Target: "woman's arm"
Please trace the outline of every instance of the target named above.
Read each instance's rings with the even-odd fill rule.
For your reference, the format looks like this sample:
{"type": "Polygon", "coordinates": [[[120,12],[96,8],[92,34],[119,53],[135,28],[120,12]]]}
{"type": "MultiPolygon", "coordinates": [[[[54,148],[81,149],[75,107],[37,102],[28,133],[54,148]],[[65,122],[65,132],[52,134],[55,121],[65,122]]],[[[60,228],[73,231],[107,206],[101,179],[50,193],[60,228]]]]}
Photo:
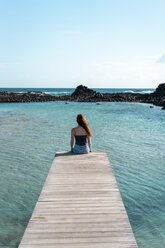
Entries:
{"type": "Polygon", "coordinates": [[[74,129],[72,129],[71,132],[71,139],[70,143],[71,147],[71,152],[73,152],[73,148],[74,140],[74,129]]]}
{"type": "Polygon", "coordinates": [[[88,143],[90,151],[91,153],[92,151],[92,149],[91,138],[92,137],[88,136],[88,143]]]}

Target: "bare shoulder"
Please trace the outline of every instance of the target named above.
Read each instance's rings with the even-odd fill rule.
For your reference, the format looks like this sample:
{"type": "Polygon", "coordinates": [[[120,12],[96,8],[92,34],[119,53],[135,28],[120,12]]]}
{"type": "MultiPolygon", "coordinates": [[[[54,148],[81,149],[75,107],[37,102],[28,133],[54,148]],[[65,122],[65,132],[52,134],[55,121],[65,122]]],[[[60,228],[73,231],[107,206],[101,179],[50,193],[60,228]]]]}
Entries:
{"type": "Polygon", "coordinates": [[[75,134],[76,127],[74,128],[72,128],[71,131],[72,134],[75,134]]]}

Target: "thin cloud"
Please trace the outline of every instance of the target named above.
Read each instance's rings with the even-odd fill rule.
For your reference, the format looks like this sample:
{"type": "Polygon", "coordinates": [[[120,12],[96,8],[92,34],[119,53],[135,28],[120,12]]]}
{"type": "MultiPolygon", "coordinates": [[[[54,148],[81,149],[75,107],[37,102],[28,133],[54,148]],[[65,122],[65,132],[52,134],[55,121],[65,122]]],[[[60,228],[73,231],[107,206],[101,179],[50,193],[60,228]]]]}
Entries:
{"type": "Polygon", "coordinates": [[[9,67],[10,66],[17,65],[21,64],[18,62],[0,62],[0,69],[3,69],[9,67]]]}
{"type": "Polygon", "coordinates": [[[90,77],[91,77],[89,81],[98,87],[100,86],[100,82],[104,82],[104,87],[140,87],[138,88],[150,87],[152,86],[153,88],[157,86],[156,82],[163,82],[163,81],[165,77],[165,72],[164,67],[163,65],[159,63],[155,63],[155,60],[151,60],[146,59],[148,60],[136,61],[131,61],[126,63],[109,61],[104,62],[95,64],[92,65],[94,66],[90,66],[90,77]]]}
{"type": "Polygon", "coordinates": [[[126,63],[117,61],[102,61],[104,62],[93,63],[89,65],[92,66],[97,66],[95,67],[104,66],[121,66],[128,65],[126,63]]]}
{"type": "Polygon", "coordinates": [[[156,62],[159,63],[165,63],[165,54],[163,54],[160,56],[159,57],[156,62]]]}

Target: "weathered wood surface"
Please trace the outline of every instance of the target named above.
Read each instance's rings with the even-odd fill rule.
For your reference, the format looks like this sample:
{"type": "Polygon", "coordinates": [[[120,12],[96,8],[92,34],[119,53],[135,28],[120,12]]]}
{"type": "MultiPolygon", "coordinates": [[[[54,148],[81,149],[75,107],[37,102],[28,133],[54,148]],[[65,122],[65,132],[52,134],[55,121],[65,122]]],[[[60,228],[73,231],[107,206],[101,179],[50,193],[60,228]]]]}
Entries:
{"type": "Polygon", "coordinates": [[[67,153],[57,153],[53,162],[41,193],[33,213],[27,227],[21,242],[19,248],[95,248],[135,248],[137,245],[124,207],[117,184],[108,159],[106,153],[93,153],[81,155],[75,155],[67,153]]]}

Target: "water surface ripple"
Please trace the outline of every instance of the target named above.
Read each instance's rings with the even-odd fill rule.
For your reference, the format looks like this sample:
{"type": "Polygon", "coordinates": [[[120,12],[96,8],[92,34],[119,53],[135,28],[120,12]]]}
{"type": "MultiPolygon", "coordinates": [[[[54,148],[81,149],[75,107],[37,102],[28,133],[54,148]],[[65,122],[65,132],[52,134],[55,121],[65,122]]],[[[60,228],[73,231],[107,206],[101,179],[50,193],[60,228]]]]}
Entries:
{"type": "Polygon", "coordinates": [[[150,108],[148,104],[128,103],[103,103],[99,106],[94,103],[73,103],[66,105],[62,102],[50,102],[46,103],[27,103],[5,104],[0,104],[0,211],[0,217],[1,221],[0,230],[0,246],[3,247],[13,248],[18,246],[41,190],[56,151],[70,150],[70,131],[72,127],[76,125],[75,119],[78,113],[82,113],[86,116],[94,135],[92,139],[93,147],[93,151],[103,151],[107,153],[117,180],[128,215],[139,247],[142,248],[165,248],[165,242],[165,152],[165,112],[158,107],[150,108]]]}

